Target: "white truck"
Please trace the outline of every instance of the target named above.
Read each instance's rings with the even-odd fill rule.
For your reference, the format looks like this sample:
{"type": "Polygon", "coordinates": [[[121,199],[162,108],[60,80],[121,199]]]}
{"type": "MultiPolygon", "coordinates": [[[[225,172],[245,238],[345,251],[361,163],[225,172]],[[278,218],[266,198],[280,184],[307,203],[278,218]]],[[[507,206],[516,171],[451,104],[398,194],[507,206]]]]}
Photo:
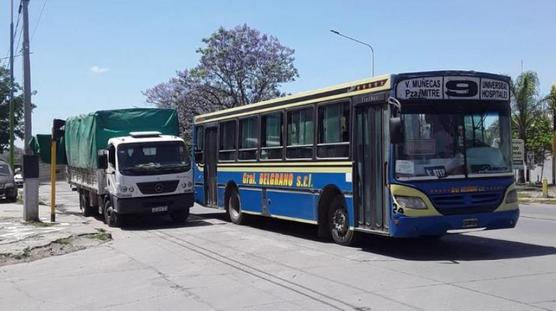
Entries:
{"type": "Polygon", "coordinates": [[[188,216],[190,207],[194,204],[191,165],[184,141],[178,135],[177,113],[170,109],[153,109],[135,108],[131,109],[100,111],[87,115],[70,118],[65,121],[62,145],[67,159],[67,179],[74,190],[78,191],[81,210],[85,216],[101,213],[109,226],[120,226],[124,217],[131,214],[155,215],[168,213],[174,222],[185,222],[188,216]]]}

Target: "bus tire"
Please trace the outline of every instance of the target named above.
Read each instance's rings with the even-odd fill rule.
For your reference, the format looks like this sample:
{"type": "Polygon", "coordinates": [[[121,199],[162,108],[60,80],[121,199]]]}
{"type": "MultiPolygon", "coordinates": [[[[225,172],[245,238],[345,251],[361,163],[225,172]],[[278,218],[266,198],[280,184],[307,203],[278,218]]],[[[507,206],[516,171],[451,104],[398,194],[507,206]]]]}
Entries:
{"type": "Polygon", "coordinates": [[[104,219],[106,224],[110,227],[120,227],[121,225],[121,215],[117,215],[119,214],[114,211],[110,198],[105,202],[104,209],[104,219]]]}
{"type": "Polygon", "coordinates": [[[336,196],[332,201],[330,205],[329,216],[329,224],[330,234],[334,242],[341,245],[348,246],[355,244],[357,240],[357,235],[355,231],[349,228],[348,214],[345,205],[345,199],[341,196],[336,196]]]}
{"type": "Polygon", "coordinates": [[[231,222],[235,224],[240,225],[245,224],[245,217],[244,213],[241,212],[241,203],[239,195],[237,189],[232,189],[228,198],[228,205],[227,203],[228,214],[231,222]]]}

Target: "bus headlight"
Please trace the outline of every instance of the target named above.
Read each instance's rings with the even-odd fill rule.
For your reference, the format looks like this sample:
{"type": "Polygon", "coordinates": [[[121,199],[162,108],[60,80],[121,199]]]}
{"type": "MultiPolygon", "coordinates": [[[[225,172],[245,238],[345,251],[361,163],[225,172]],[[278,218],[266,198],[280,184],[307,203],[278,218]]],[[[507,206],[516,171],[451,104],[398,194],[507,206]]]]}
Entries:
{"type": "Polygon", "coordinates": [[[128,187],[124,185],[120,185],[119,188],[120,192],[124,193],[128,191],[128,187]]]}
{"type": "Polygon", "coordinates": [[[518,201],[518,199],[517,190],[513,189],[507,193],[507,194],[506,198],[505,203],[514,203],[518,201]]]}
{"type": "Polygon", "coordinates": [[[395,196],[395,199],[399,206],[399,207],[403,208],[418,209],[426,209],[427,207],[426,205],[421,198],[417,197],[399,196],[395,196]]]}

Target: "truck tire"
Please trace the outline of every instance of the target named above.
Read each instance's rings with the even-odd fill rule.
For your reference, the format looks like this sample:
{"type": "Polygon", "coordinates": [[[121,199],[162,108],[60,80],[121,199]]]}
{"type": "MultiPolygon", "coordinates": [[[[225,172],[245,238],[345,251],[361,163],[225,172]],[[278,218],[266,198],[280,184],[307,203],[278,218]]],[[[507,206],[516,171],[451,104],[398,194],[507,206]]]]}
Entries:
{"type": "Polygon", "coordinates": [[[105,202],[104,209],[104,222],[110,227],[120,227],[121,225],[121,215],[115,212],[112,206],[111,200],[109,199],[105,202]]]}
{"type": "Polygon", "coordinates": [[[349,228],[348,216],[344,198],[338,194],[332,201],[329,208],[329,225],[330,233],[334,242],[341,245],[348,246],[355,244],[357,241],[357,235],[355,231],[349,228]]]}
{"type": "Polygon", "coordinates": [[[90,207],[89,197],[87,192],[86,191],[82,191],[81,193],[80,191],[80,199],[79,197],[80,208],[83,216],[86,217],[92,216],[94,211],[92,207],[90,207]]]}
{"type": "Polygon", "coordinates": [[[239,195],[237,189],[232,189],[228,201],[228,214],[230,219],[232,223],[239,225],[245,224],[246,220],[245,214],[241,212],[241,203],[239,195]]]}
{"type": "Polygon", "coordinates": [[[189,212],[189,208],[186,208],[188,209],[178,211],[170,212],[170,216],[173,222],[177,224],[182,224],[186,222],[189,216],[190,210],[189,212]]]}
{"type": "Polygon", "coordinates": [[[18,194],[18,193],[17,189],[14,189],[13,194],[11,196],[7,196],[6,199],[10,202],[14,203],[17,202],[18,194]]]}

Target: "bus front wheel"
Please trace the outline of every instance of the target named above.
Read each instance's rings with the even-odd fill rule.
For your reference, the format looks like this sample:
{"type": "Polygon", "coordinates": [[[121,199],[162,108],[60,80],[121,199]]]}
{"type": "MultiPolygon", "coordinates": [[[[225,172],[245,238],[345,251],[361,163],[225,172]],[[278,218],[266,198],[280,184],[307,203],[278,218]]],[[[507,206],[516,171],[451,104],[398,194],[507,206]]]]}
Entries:
{"type": "Polygon", "coordinates": [[[245,223],[245,216],[241,211],[241,204],[239,196],[237,189],[232,189],[230,195],[228,199],[228,211],[229,217],[232,223],[240,225],[245,223]]]}
{"type": "Polygon", "coordinates": [[[347,210],[345,206],[345,200],[340,196],[336,196],[331,203],[329,213],[329,225],[330,233],[334,242],[338,244],[347,246],[352,245],[357,242],[356,241],[357,236],[355,231],[349,228],[349,224],[347,210]]]}

